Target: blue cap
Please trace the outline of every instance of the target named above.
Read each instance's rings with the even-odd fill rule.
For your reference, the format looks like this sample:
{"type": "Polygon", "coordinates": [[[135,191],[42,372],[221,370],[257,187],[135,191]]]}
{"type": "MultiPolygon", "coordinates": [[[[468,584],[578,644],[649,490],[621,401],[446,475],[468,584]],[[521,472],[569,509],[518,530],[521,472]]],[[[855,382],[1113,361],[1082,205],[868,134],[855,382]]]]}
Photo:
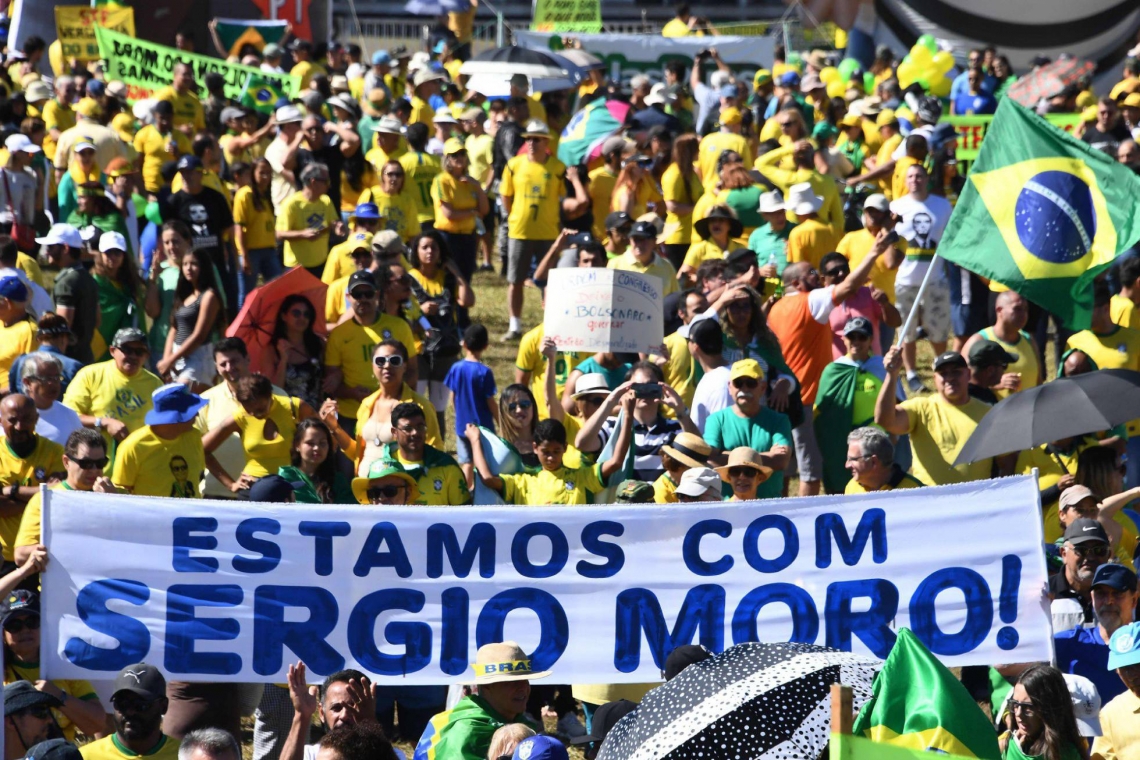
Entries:
{"type": "Polygon", "coordinates": [[[1107,667],[1112,670],[1140,663],[1140,623],[1133,622],[1118,629],[1112,634],[1109,643],[1109,655],[1107,667]]]}
{"type": "Polygon", "coordinates": [[[522,740],[516,747],[511,760],[568,760],[568,753],[564,745],[557,738],[546,735],[536,735],[522,740]]]}
{"type": "Polygon", "coordinates": [[[720,89],[718,94],[720,98],[724,98],[729,97],[733,98],[737,97],[738,93],[737,86],[730,84],[726,84],[720,89]]]}
{"type": "Polygon", "coordinates": [[[305,484],[298,482],[291,482],[280,476],[275,474],[258,479],[249,489],[248,497],[250,502],[261,502],[284,503],[289,502],[294,492],[305,484]]]}
{"type": "Polygon", "coordinates": [[[29,296],[28,289],[19,277],[13,275],[0,279],[0,297],[16,302],[26,302],[29,296]]]}
{"type": "Polygon", "coordinates": [[[357,205],[350,216],[361,219],[377,220],[381,218],[377,204],[366,202],[357,205]]]}
{"type": "Polygon", "coordinates": [[[201,160],[197,156],[190,154],[180,156],[176,166],[178,172],[181,172],[189,170],[199,170],[203,168],[201,160]]]}
{"type": "Polygon", "coordinates": [[[1138,577],[1132,570],[1123,565],[1115,563],[1106,563],[1097,568],[1092,581],[1092,587],[1105,586],[1124,592],[1135,593],[1137,589],[1138,577]]]}
{"type": "Polygon", "coordinates": [[[387,50],[379,50],[372,54],[372,60],[371,58],[372,65],[390,64],[391,60],[391,56],[387,50]]]}
{"type": "Polygon", "coordinates": [[[432,52],[437,55],[442,53],[446,43],[444,40],[439,40],[433,48],[432,52]]]}
{"type": "Polygon", "coordinates": [[[105,84],[101,80],[95,79],[90,79],[86,84],[86,92],[92,97],[102,97],[105,93],[105,84]]]}
{"type": "Polygon", "coordinates": [[[200,409],[208,404],[207,400],[193,393],[184,385],[180,383],[170,383],[155,390],[152,396],[153,409],[146,413],[144,420],[146,425],[176,424],[193,421],[200,409]]]}
{"type": "Polygon", "coordinates": [[[781,75],[779,82],[782,86],[789,87],[799,86],[800,81],[800,76],[798,72],[794,71],[787,71],[781,75]]]}

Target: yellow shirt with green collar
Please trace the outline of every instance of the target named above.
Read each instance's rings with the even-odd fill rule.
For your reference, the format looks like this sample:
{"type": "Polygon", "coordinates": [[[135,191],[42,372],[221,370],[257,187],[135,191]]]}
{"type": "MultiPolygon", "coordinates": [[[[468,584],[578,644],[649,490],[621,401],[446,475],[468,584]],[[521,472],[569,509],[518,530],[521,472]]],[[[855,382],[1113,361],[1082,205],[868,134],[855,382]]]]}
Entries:
{"type": "Polygon", "coordinates": [[[399,158],[399,162],[405,171],[405,189],[411,191],[416,201],[418,209],[417,220],[421,225],[426,222],[434,222],[435,216],[432,195],[432,186],[436,178],[443,171],[439,157],[426,153],[410,151],[399,158]]]}
{"type": "MultiPolygon", "coordinates": [[[[20,680],[25,680],[33,684],[41,679],[39,662],[29,663],[21,662],[12,657],[5,664],[4,685],[20,680]]],[[[61,690],[69,699],[73,698],[83,701],[98,701],[98,697],[89,681],[80,679],[71,680],[61,679],[51,679],[51,683],[61,690]]],[[[74,743],[78,730],[74,723],[60,710],[53,708],[52,713],[64,736],[68,741],[74,743]]]]}
{"type": "MultiPolygon", "coordinates": [[[[906,473],[901,473],[901,477],[897,483],[893,484],[889,482],[883,484],[877,491],[886,491],[918,488],[923,486],[923,483],[911,475],[906,473]]],[[[851,478],[846,485],[844,494],[858,494],[868,493],[872,492],[860,484],[855,478],[851,478]]]]}
{"type": "MultiPolygon", "coordinates": [[[[69,384],[62,403],[82,415],[113,418],[124,423],[130,433],[136,431],[145,425],[145,415],[153,408],[152,393],[164,384],[161,379],[146,369],[141,369],[133,376],[127,376],[119,370],[113,359],[81,368],[69,384]]],[[[115,450],[112,439],[104,433],[110,457],[115,450]]]]}
{"type": "Polygon", "coordinates": [[[561,201],[565,194],[564,179],[567,168],[560,160],[550,155],[545,162],[532,161],[526,154],[509,158],[499,185],[499,196],[512,198],[511,212],[508,217],[508,233],[510,238],[521,240],[552,241],[557,238],[560,230],[561,201]]]}
{"type": "Polygon", "coordinates": [[[553,505],[583,505],[592,503],[593,496],[605,488],[601,473],[601,463],[574,468],[568,467],[564,466],[554,471],[543,469],[536,474],[524,473],[499,476],[503,482],[501,494],[508,504],[540,506],[553,505]]]}
{"type": "Polygon", "coordinates": [[[189,124],[193,126],[195,132],[206,130],[206,124],[203,107],[197,92],[193,91],[179,95],[172,85],[157,91],[154,96],[155,100],[170,102],[173,108],[173,122],[175,127],[179,127],[185,124],[189,124]]]}
{"type": "Polygon", "coordinates": [[[673,481],[668,473],[664,473],[652,484],[654,492],[654,502],[659,504],[674,503],[678,501],[676,494],[677,483],[673,481]]]}
{"type": "MultiPolygon", "coordinates": [[[[343,375],[342,383],[347,387],[360,386],[375,392],[379,385],[372,370],[372,355],[377,345],[384,340],[395,339],[404,345],[410,356],[415,356],[416,346],[411,329],[405,320],[385,314],[379,314],[375,322],[365,327],[352,318],[338,326],[330,333],[327,341],[325,362],[326,366],[341,368],[343,375]]],[[[338,402],[339,414],[346,416],[355,416],[360,406],[360,401],[349,398],[340,398],[338,402]]]]}
{"type": "Polygon", "coordinates": [[[402,469],[416,479],[420,497],[418,503],[427,506],[456,506],[471,505],[473,499],[462,470],[451,456],[428,445],[424,446],[424,459],[419,462],[405,460],[396,448],[395,455],[396,461],[402,469]]]}
{"type": "MultiPolygon", "coordinates": [[[[29,499],[22,514],[14,542],[14,547],[33,546],[42,543],[42,494],[38,492],[29,499]]],[[[75,490],[65,481],[61,481],[55,485],[49,486],[49,490],[75,490]]]]}
{"type": "Polygon", "coordinates": [[[1111,319],[1113,323],[1123,327],[1135,330],[1140,328],[1140,309],[1137,309],[1135,303],[1129,298],[1119,294],[1111,296],[1110,307],[1111,319]]]}
{"type": "MultiPolygon", "coordinates": [[[[0,444],[0,487],[5,488],[14,485],[29,487],[46,484],[49,478],[55,475],[63,476],[65,472],[62,461],[63,447],[46,438],[37,435],[34,447],[27,457],[20,457],[11,448],[10,444],[6,438],[0,444]]],[[[0,518],[0,543],[4,560],[13,561],[15,543],[20,527],[21,515],[0,518]]]]}
{"type": "Polygon", "coordinates": [[[676,271],[672,264],[658,254],[653,254],[653,260],[647,265],[640,262],[636,259],[632,249],[619,256],[609,260],[607,264],[607,268],[658,277],[662,282],[662,297],[666,296],[679,291],[676,271]]]}
{"type": "Polygon", "coordinates": [[[140,754],[134,752],[120,742],[117,733],[89,743],[79,748],[83,760],[133,760],[134,758],[145,757],[155,760],[177,760],[180,743],[177,739],[164,734],[156,745],[149,750],[140,754]]]}

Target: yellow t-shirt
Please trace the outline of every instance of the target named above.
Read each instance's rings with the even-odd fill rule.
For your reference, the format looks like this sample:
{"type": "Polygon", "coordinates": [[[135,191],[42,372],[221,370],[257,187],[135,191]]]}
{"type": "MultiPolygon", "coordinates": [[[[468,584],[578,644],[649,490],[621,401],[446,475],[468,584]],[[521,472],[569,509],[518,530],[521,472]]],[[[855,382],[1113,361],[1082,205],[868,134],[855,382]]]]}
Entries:
{"type": "MultiPolygon", "coordinates": [[[[883,485],[878,491],[885,491],[909,489],[922,487],[923,483],[919,481],[910,474],[904,474],[902,479],[897,485],[892,486],[888,483],[883,485]]],[[[870,492],[860,484],[852,477],[846,485],[844,494],[861,494],[870,492]]]]}
{"type": "MultiPolygon", "coordinates": [[[[1016,343],[1010,344],[999,339],[991,326],[978,331],[982,338],[997,342],[1006,350],[1018,356],[1018,361],[1009,364],[1006,371],[1012,373],[1021,373],[1021,391],[1040,385],[1043,379],[1036,351],[1027,333],[1020,332],[1016,343]]],[[[1012,394],[1009,390],[994,390],[999,399],[1005,398],[1012,394]]]]}
{"type": "Polygon", "coordinates": [[[61,133],[76,126],[77,116],[69,104],[62,104],[53,98],[45,103],[41,117],[44,121],[47,132],[44,137],[43,148],[45,155],[52,157],[56,155],[57,141],[50,133],[54,129],[61,133]]]}
{"type": "MultiPolygon", "coordinates": [[[[140,369],[136,375],[129,377],[120,371],[112,359],[81,368],[69,384],[62,402],[79,414],[100,417],[110,417],[123,422],[132,433],[143,427],[146,413],[153,408],[152,393],[164,384],[161,379],[146,369],[140,369]]],[[[114,451],[110,437],[104,434],[109,454],[114,451]]]]}
{"type": "Polygon", "coordinates": [[[347,285],[351,275],[347,275],[329,284],[326,292],[325,309],[325,321],[331,324],[337,323],[344,314],[347,307],[346,298],[347,285]]]}
{"type": "MultiPolygon", "coordinates": [[[[876,154],[876,166],[881,167],[892,161],[892,156],[895,151],[902,142],[903,138],[902,134],[895,134],[883,141],[882,144],[876,154]]],[[[888,199],[894,199],[893,175],[885,175],[876,180],[881,192],[887,195],[888,199]]]]}
{"type": "Polygon", "coordinates": [[[421,232],[422,227],[419,219],[420,209],[412,191],[405,185],[404,190],[393,196],[382,191],[379,186],[374,186],[364,191],[360,197],[360,203],[370,202],[377,205],[381,219],[381,228],[397,232],[406,243],[421,232]]]}
{"type": "Polygon", "coordinates": [[[638,261],[631,250],[608,261],[607,268],[654,276],[662,280],[662,296],[666,296],[679,291],[676,271],[670,262],[655,253],[651,264],[643,265],[638,261]]]}
{"type": "Polygon", "coordinates": [[[434,114],[434,109],[430,106],[428,102],[418,96],[413,95],[410,101],[412,109],[409,117],[408,124],[418,123],[422,123],[428,126],[429,130],[434,131],[434,126],[433,122],[434,114]]]}
{"type": "MultiPolygon", "coordinates": [[[[692,405],[698,379],[694,379],[694,372],[695,364],[689,351],[687,339],[677,332],[665,336],[663,341],[669,353],[669,357],[662,368],[665,378],[665,382],[676,390],[688,407],[692,405]]],[[[665,416],[670,417],[672,410],[662,407],[662,412],[665,416]]],[[[651,357],[651,361],[655,361],[655,357],[651,357]]]]}
{"type": "MultiPolygon", "coordinates": [[[[6,664],[4,678],[5,685],[21,680],[25,680],[33,684],[40,680],[40,663],[29,663],[17,662],[13,656],[6,664]]],[[[73,680],[59,679],[51,679],[51,683],[70,697],[84,701],[98,701],[98,697],[89,681],[78,679],[73,680]]],[[[64,735],[69,742],[74,742],[78,731],[74,723],[61,711],[53,708],[52,713],[64,735]]]]}
{"type": "Polygon", "coordinates": [[[1111,297],[1110,310],[1112,322],[1122,327],[1135,330],[1140,328],[1140,311],[1129,297],[1117,294],[1111,297]]]}
{"type": "Polygon", "coordinates": [[[140,757],[152,758],[152,760],[177,760],[180,744],[178,740],[164,734],[158,744],[151,750],[141,755],[135,753],[120,743],[116,733],[106,737],[89,743],[79,748],[83,760],[134,760],[140,757]]]}
{"type": "Polygon", "coordinates": [[[269,197],[263,199],[261,211],[255,207],[253,189],[248,186],[239,189],[234,197],[233,214],[235,223],[243,228],[243,252],[259,249],[276,248],[275,227],[275,219],[272,201],[269,197]]]}
{"type": "MultiPolygon", "coordinates": [[[[685,21],[675,17],[665,24],[662,29],[661,33],[663,37],[684,37],[689,36],[694,33],[685,21]]],[[[703,32],[698,31],[695,34],[699,36],[703,36],[703,32]]]]}
{"type": "Polygon", "coordinates": [[[707,135],[701,139],[697,161],[703,183],[706,189],[714,187],[718,179],[716,167],[719,156],[724,152],[731,150],[740,153],[745,167],[751,166],[753,162],[751,149],[746,138],[742,135],[726,132],[715,132],[707,135]]]}
{"type": "MultiPolygon", "coordinates": [[[[342,370],[344,386],[362,386],[374,391],[379,387],[372,370],[372,355],[377,344],[384,340],[395,339],[405,346],[410,356],[415,356],[416,347],[410,327],[401,319],[385,314],[380,314],[376,322],[366,327],[352,319],[336,327],[328,336],[325,361],[326,367],[338,367],[342,370]]],[[[343,416],[355,416],[360,405],[358,400],[343,398],[338,400],[339,413],[343,416]]]]}
{"type": "Polygon", "coordinates": [[[201,433],[193,428],[171,440],[159,437],[147,426],[133,432],[119,445],[114,464],[112,478],[115,485],[130,489],[134,495],[200,499],[199,485],[206,467],[201,433]]]}
{"type": "Polygon", "coordinates": [[[513,239],[542,241],[553,240],[559,235],[561,201],[565,194],[564,183],[565,167],[560,160],[552,156],[544,163],[534,162],[524,155],[512,158],[507,162],[499,189],[500,195],[514,199],[508,221],[508,235],[513,239]]]}
{"type": "Polygon", "coordinates": [[[310,61],[303,61],[295,64],[289,72],[291,76],[300,77],[300,90],[307,90],[313,77],[319,74],[327,74],[326,69],[320,64],[310,61]]]}
{"type": "Polygon", "coordinates": [[[36,351],[38,344],[36,337],[37,325],[30,319],[23,319],[9,326],[5,326],[0,322],[0,387],[8,391],[8,374],[12,365],[20,355],[36,351]]]}
{"type": "MultiPolygon", "coordinates": [[[[374,233],[353,230],[345,241],[334,246],[330,249],[321,278],[322,282],[329,284],[349,276],[356,271],[356,265],[352,253],[361,247],[371,248],[371,239],[374,233]]],[[[410,270],[410,264],[406,262],[406,258],[401,255],[400,262],[406,270],[410,270]]]]}
{"type": "Polygon", "coordinates": [[[714,240],[699,240],[690,246],[683,262],[683,266],[690,267],[695,270],[706,260],[719,259],[724,259],[726,249],[722,249],[714,240]]]}
{"type": "Polygon", "coordinates": [[[366,161],[359,178],[359,189],[355,188],[350,184],[348,176],[342,171],[340,180],[341,202],[341,211],[351,213],[359,203],[360,195],[378,182],[378,177],[375,169],[372,164],[366,161]]]}
{"type": "Polygon", "coordinates": [[[820,261],[825,254],[835,250],[839,240],[832,227],[823,223],[817,218],[808,218],[798,224],[789,234],[787,245],[787,260],[788,264],[804,261],[810,263],[812,267],[818,270],[820,266],[820,261]]]}
{"type": "MultiPolygon", "coordinates": [[[[38,491],[29,500],[24,509],[20,518],[19,526],[13,543],[13,547],[32,546],[42,543],[42,495],[38,491]]],[[[64,480],[57,484],[49,487],[50,490],[72,490],[64,480]]]]}
{"type": "MultiPolygon", "coordinates": [[[[846,256],[853,271],[870,252],[875,240],[874,236],[864,228],[846,234],[842,237],[834,250],[846,256]]],[[[888,269],[884,257],[880,256],[872,267],[869,279],[870,285],[884,292],[892,304],[895,302],[895,281],[898,269],[888,269]]],[[[894,246],[905,253],[906,242],[901,239],[894,246]]]]}
{"type": "Polygon", "coordinates": [[[417,219],[421,225],[426,222],[432,222],[435,217],[432,200],[432,186],[435,179],[442,171],[442,166],[438,157],[430,154],[411,151],[400,157],[399,161],[405,172],[405,179],[404,188],[413,193],[418,209],[417,219]]]}
{"type": "Polygon", "coordinates": [[[653,482],[654,496],[654,502],[659,504],[676,503],[678,500],[676,496],[676,489],[678,484],[674,482],[668,473],[664,473],[653,482]]]}
{"type": "Polygon", "coordinates": [[[493,144],[493,136],[486,134],[466,137],[465,145],[470,163],[468,171],[470,175],[485,186],[489,170],[493,162],[492,148],[493,144]]]}
{"type": "Polygon", "coordinates": [[[313,240],[292,239],[284,241],[284,263],[287,268],[297,266],[314,267],[322,265],[326,260],[329,249],[329,229],[341,217],[326,194],[315,201],[309,201],[300,190],[291,196],[282,207],[276,221],[276,230],[281,231],[312,229],[323,229],[323,233],[313,240]]]}
{"type": "Polygon", "coordinates": [[[435,179],[431,188],[431,196],[435,228],[442,231],[458,234],[473,234],[475,230],[475,215],[455,222],[449,219],[442,213],[442,203],[448,203],[456,211],[473,210],[477,209],[477,196],[471,182],[458,180],[447,172],[441,172],[435,179]]]}
{"type": "MultiPolygon", "coordinates": [[[[1099,335],[1089,330],[1083,330],[1070,336],[1066,344],[1066,349],[1077,349],[1085,353],[1094,362],[1098,369],[1127,369],[1140,371],[1140,331],[1122,327],[1118,327],[1107,334],[1099,335]]],[[[1127,432],[1130,438],[1140,434],[1140,419],[1127,422],[1127,432]]]]}
{"type": "Polygon", "coordinates": [[[939,485],[987,479],[991,474],[992,460],[988,458],[977,462],[956,466],[952,464],[981,419],[992,407],[972,397],[963,406],[956,406],[945,401],[939,396],[925,396],[910,399],[899,404],[898,408],[907,412],[910,424],[908,429],[913,455],[911,474],[925,484],[939,485]]]}
{"type": "Polygon", "coordinates": [[[396,458],[400,466],[417,480],[420,497],[417,503],[427,506],[454,506],[471,504],[472,497],[462,470],[452,457],[433,448],[425,451],[425,462],[411,462],[404,459],[397,449],[396,458]]]}
{"type": "MultiPolygon", "coordinates": [[[[696,204],[703,194],[704,189],[699,178],[696,174],[690,177],[687,190],[685,181],[680,169],[675,163],[666,168],[661,179],[663,201],[667,203],[696,204]]],[[[666,245],[684,244],[690,242],[692,234],[693,213],[679,215],[669,211],[665,218],[665,228],[673,230],[664,241],[666,245]]]]}
{"type": "Polygon", "coordinates": [[[24,272],[31,281],[46,288],[46,282],[41,269],[36,259],[29,255],[18,251],[17,258],[16,268],[24,272]]]}
{"type": "Polygon", "coordinates": [[[180,96],[171,85],[158,91],[154,96],[155,100],[171,102],[173,109],[173,121],[175,128],[185,124],[191,124],[196,132],[205,130],[206,126],[204,111],[201,101],[196,92],[190,92],[180,96]]]}
{"type": "Polygon", "coordinates": [[[600,241],[606,238],[605,220],[609,212],[616,182],[617,175],[606,166],[602,165],[588,173],[589,182],[587,187],[591,200],[591,208],[593,216],[592,232],[596,239],[600,241]]]}
{"type": "Polygon", "coordinates": [[[240,405],[234,413],[234,420],[239,429],[246,461],[243,473],[258,478],[277,473],[278,469],[291,464],[291,446],[297,423],[296,418],[300,408],[301,400],[295,397],[284,398],[274,395],[266,419],[259,419],[248,414],[240,405]],[[265,429],[267,421],[272,421],[278,430],[274,438],[265,439],[265,429]]]}
{"type": "Polygon", "coordinates": [[[523,473],[501,475],[503,482],[502,495],[506,503],[520,505],[580,505],[592,503],[593,495],[602,491],[605,487],[602,480],[600,463],[576,468],[562,467],[554,471],[543,469],[536,474],[523,473]]]}
{"type": "MultiPolygon", "coordinates": [[[[531,373],[530,388],[538,406],[537,413],[539,420],[548,418],[545,385],[546,357],[542,355],[541,348],[544,338],[544,326],[540,324],[526,333],[520,342],[515,365],[519,370],[531,373]]],[[[559,352],[555,360],[556,390],[560,398],[571,371],[592,354],[577,352],[559,352]]]]}
{"type": "MultiPolygon", "coordinates": [[[[35,447],[27,457],[22,458],[14,454],[6,438],[0,444],[0,486],[9,486],[15,484],[22,486],[38,486],[44,484],[54,475],[65,476],[62,461],[63,447],[44,437],[37,435],[35,447]]],[[[12,561],[16,538],[20,527],[21,515],[0,518],[0,542],[5,560],[12,561]]]]}
{"type": "Polygon", "coordinates": [[[144,185],[148,192],[157,193],[164,185],[160,169],[164,163],[174,160],[181,155],[191,153],[192,147],[188,138],[177,130],[163,136],[153,125],[146,125],[137,132],[134,139],[133,146],[143,158],[142,171],[144,185]],[[175,144],[177,152],[171,152],[169,149],[171,141],[175,144]]]}

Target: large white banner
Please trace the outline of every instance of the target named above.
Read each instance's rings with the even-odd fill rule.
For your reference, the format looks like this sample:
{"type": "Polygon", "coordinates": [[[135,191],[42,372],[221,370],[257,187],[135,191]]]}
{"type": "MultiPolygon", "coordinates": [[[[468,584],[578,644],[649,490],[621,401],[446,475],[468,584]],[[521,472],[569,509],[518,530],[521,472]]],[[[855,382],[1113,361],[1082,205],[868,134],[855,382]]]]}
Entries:
{"type": "Polygon", "coordinates": [[[760,68],[771,68],[774,59],[775,38],[768,36],[742,36],[726,35],[698,37],[694,36],[668,38],[653,34],[619,34],[615,33],[571,34],[515,30],[514,34],[517,45],[527,48],[548,51],[552,50],[551,38],[572,37],[581,43],[581,48],[603,59],[609,68],[620,71],[637,70],[660,71],[669,59],[687,59],[690,64],[700,50],[715,47],[722,60],[735,68],[750,71],[760,68]]]}
{"type": "Polygon", "coordinates": [[[469,678],[476,648],[483,643],[515,639],[532,655],[534,670],[552,669],[556,682],[604,683],[656,681],[673,646],[698,641],[716,652],[741,641],[801,641],[885,657],[899,627],[909,627],[948,665],[1046,661],[1053,657],[1037,479],[1028,477],[856,496],[706,504],[443,508],[287,505],[113,496],[60,490],[46,492],[44,526],[51,559],[43,580],[43,677],[106,679],[131,662],[148,661],[179,681],[283,682],[290,663],[302,658],[313,681],[349,666],[392,684],[442,684],[469,678]]]}
{"type": "Polygon", "coordinates": [[[545,292],[544,335],[553,339],[560,351],[634,353],[655,353],[661,350],[664,335],[662,278],[622,270],[593,268],[561,268],[550,271],[545,292]]]}

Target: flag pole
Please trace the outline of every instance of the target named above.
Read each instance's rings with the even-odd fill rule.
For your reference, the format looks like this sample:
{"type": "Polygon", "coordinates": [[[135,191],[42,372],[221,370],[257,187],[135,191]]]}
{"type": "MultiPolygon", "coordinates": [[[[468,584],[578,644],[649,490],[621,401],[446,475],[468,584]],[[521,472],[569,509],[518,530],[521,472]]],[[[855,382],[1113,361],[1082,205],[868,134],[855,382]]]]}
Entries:
{"type": "Polygon", "coordinates": [[[940,259],[939,255],[936,251],[920,285],[919,290],[915,297],[912,307],[904,323],[898,333],[898,341],[895,346],[902,346],[906,335],[916,319],[920,308],[923,297],[935,268],[935,263],[940,263],[940,259]]]}

